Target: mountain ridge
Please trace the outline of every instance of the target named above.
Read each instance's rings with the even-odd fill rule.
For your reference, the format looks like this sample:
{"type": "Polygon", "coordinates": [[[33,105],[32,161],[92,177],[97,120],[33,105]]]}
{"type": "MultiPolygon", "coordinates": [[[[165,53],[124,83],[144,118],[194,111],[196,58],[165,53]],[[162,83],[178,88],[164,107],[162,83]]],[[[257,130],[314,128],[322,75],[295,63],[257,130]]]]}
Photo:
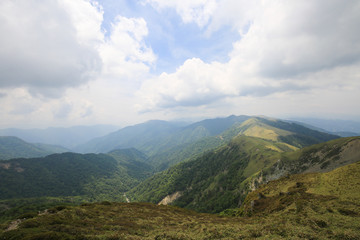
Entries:
{"type": "Polygon", "coordinates": [[[29,143],[17,137],[13,136],[0,136],[0,160],[6,160],[14,158],[21,158],[42,157],[47,155],[69,151],[69,150],[60,146],[57,146],[45,144],[36,144],[29,143]]]}

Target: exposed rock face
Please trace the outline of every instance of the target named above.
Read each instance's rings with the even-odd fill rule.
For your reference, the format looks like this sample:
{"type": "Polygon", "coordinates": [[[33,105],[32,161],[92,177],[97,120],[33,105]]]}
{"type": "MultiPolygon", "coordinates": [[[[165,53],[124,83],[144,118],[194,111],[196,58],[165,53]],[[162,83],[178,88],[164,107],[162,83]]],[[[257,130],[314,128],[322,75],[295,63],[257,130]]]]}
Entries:
{"type": "Polygon", "coordinates": [[[182,196],[182,193],[178,191],[179,192],[176,192],[172,194],[167,196],[158,203],[158,205],[167,205],[171,203],[177,199],[182,196]]]}

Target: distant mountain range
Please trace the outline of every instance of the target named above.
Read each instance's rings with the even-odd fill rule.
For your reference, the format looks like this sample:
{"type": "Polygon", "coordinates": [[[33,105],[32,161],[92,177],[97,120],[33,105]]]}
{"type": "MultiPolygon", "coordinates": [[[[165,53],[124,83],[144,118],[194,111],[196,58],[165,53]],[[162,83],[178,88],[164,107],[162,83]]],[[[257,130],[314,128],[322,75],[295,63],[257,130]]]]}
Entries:
{"type": "Polygon", "coordinates": [[[293,118],[292,120],[299,124],[301,124],[307,127],[321,131],[341,136],[341,137],[360,136],[360,122],[353,121],[347,120],[323,119],[309,118],[293,118]]]}
{"type": "Polygon", "coordinates": [[[242,116],[230,116],[226,118],[207,119],[187,126],[181,126],[165,121],[152,121],[124,128],[100,138],[94,139],[74,149],[75,151],[85,153],[92,152],[97,153],[110,151],[117,148],[126,148],[133,147],[145,153],[150,158],[150,162],[159,170],[163,170],[170,166],[187,159],[190,159],[204,152],[225,144],[235,135],[243,133],[250,136],[261,137],[276,141],[281,139],[288,144],[297,143],[291,147],[301,147],[328,140],[336,138],[336,136],[310,129],[298,124],[258,117],[242,116]],[[277,132],[273,130],[277,128],[277,132]]]}
{"type": "Polygon", "coordinates": [[[71,149],[76,146],[97,137],[103,136],[118,129],[119,128],[114,126],[108,125],[97,125],[93,126],[77,126],[66,128],[58,128],[36,129],[20,129],[16,128],[0,129],[0,136],[14,136],[19,138],[30,143],[39,143],[55,145],[62,146],[68,149],[71,149]]]}

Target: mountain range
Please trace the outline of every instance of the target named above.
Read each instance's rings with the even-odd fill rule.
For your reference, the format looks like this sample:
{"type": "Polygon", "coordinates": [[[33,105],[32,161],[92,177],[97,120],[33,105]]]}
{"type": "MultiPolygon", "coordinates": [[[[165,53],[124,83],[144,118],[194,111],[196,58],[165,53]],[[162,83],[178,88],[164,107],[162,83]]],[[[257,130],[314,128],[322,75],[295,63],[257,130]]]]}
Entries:
{"type": "MultiPolygon", "coordinates": [[[[222,225],[226,229],[212,222],[223,221],[213,215],[200,215],[190,210],[236,217],[250,217],[258,221],[263,216],[267,216],[266,224],[272,232],[269,236],[291,237],[296,232],[298,238],[302,238],[297,228],[291,232],[276,230],[270,224],[272,219],[277,221],[278,214],[289,215],[291,220],[296,222],[297,214],[310,214],[309,209],[324,209],[320,205],[323,197],[324,204],[338,215],[334,216],[350,222],[359,213],[354,207],[360,202],[357,194],[350,193],[357,187],[348,186],[344,183],[353,184],[360,181],[359,176],[356,172],[360,158],[360,137],[341,137],[303,123],[256,116],[230,116],[226,118],[209,119],[190,124],[178,123],[155,120],[121,129],[91,140],[71,149],[79,152],[66,152],[47,155],[46,152],[60,150],[53,146],[27,143],[15,137],[3,137],[4,143],[0,144],[1,154],[7,153],[10,159],[0,161],[0,236],[28,236],[26,230],[21,225],[13,231],[8,231],[9,221],[20,216],[26,219],[23,223],[30,229],[39,225],[46,226],[49,219],[34,213],[46,209],[51,209],[54,218],[61,219],[54,224],[71,224],[78,212],[85,212],[90,214],[87,218],[97,222],[95,215],[107,216],[107,211],[117,212],[123,205],[108,202],[146,202],[182,208],[133,203],[128,205],[128,213],[143,219],[139,226],[147,221],[146,211],[165,220],[165,216],[173,214],[188,226],[192,225],[187,219],[193,217],[212,229],[222,229],[218,236],[227,237],[226,233],[233,229],[235,220],[230,220],[222,225]],[[340,206],[342,201],[348,201],[348,205],[340,206]],[[340,179],[342,183],[336,183],[336,179],[340,179]],[[87,202],[105,202],[91,204],[87,202]],[[83,206],[71,207],[83,203],[83,206]],[[343,192],[347,197],[340,197],[343,192]],[[346,173],[350,179],[345,180],[346,173]]],[[[139,236],[161,239],[184,239],[195,238],[217,238],[215,232],[194,233],[188,232],[182,237],[174,233],[167,236],[148,230],[141,232],[135,230],[139,236]]],[[[330,230],[338,236],[342,236],[341,227],[322,217],[332,217],[322,210],[316,210],[312,218],[301,216],[302,221],[312,221],[321,229],[333,226],[330,230]]],[[[67,231],[61,227],[49,232],[50,236],[60,236],[67,231]]],[[[266,236],[260,231],[250,232],[246,230],[247,237],[266,236]]],[[[263,226],[242,222],[252,228],[263,226]]],[[[232,237],[241,236],[240,231],[235,230],[232,237]]],[[[346,236],[358,236],[353,231],[346,236]]],[[[133,234],[126,230],[124,237],[133,234]]],[[[357,229],[349,223],[348,229],[357,229]]],[[[87,231],[83,229],[74,229],[69,231],[87,231]]],[[[121,233],[119,229],[102,234],[113,232],[121,233]]],[[[312,233],[308,236],[321,236],[316,233],[312,233]]],[[[154,222],[147,222],[148,226],[153,226],[154,222]]],[[[30,234],[39,230],[31,230],[30,234]]],[[[99,232],[104,230],[99,226],[99,232]]],[[[178,229],[170,227],[171,231],[178,229]]],[[[300,222],[294,225],[301,226],[300,222]]],[[[40,230],[45,234],[46,230],[40,230]]]]}
{"type": "Polygon", "coordinates": [[[62,146],[67,149],[71,149],[78,145],[88,141],[94,138],[102,136],[114,131],[118,129],[118,127],[110,125],[97,125],[93,126],[75,126],[67,128],[63,128],[59,127],[57,128],[53,127],[44,129],[24,129],[14,128],[0,129],[0,136],[14,136],[19,138],[27,142],[32,143],[38,143],[62,146]]]}

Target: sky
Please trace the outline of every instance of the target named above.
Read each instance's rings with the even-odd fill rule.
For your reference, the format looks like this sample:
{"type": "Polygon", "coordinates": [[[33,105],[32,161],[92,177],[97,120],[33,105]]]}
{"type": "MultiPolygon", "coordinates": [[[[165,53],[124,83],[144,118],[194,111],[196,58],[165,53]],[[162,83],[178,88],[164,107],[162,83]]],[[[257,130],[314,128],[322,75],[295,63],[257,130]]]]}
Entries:
{"type": "Polygon", "coordinates": [[[143,122],[152,119],[175,120],[192,120],[235,115],[263,115],[280,118],[303,117],[360,120],[360,0],[322,0],[300,1],[276,0],[99,0],[0,0],[0,128],[18,127],[23,128],[105,124],[124,126],[143,122]]]}

